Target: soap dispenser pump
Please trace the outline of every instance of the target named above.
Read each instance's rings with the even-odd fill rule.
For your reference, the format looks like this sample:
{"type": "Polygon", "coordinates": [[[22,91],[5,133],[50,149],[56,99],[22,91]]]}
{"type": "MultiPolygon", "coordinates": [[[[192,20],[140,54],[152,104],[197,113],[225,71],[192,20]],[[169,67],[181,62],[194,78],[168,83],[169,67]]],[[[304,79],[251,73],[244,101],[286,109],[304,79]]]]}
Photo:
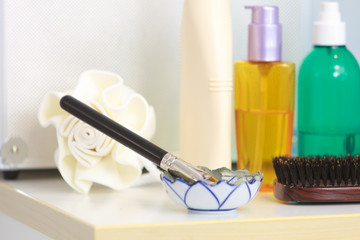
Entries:
{"type": "Polygon", "coordinates": [[[272,190],[273,181],[276,177],[272,164],[272,157],[291,154],[293,127],[295,75],[295,67],[294,63],[288,62],[282,62],[281,56],[282,44],[282,27],[279,21],[279,11],[277,6],[246,6],[246,8],[252,10],[252,20],[248,28],[248,61],[236,61],[234,74],[235,82],[235,115],[236,137],[238,164],[239,169],[246,168],[251,172],[260,171],[264,173],[264,177],[262,186],[262,190],[272,190]]]}

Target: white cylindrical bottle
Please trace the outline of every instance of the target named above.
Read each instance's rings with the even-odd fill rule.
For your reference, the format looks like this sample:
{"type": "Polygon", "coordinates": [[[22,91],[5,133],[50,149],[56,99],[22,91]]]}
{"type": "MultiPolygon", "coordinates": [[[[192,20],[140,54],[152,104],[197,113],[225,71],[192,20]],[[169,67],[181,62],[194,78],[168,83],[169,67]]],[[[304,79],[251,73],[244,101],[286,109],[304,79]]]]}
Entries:
{"type": "Polygon", "coordinates": [[[181,29],[180,68],[180,120],[179,124],[180,148],[180,157],[196,166],[205,166],[210,168],[231,167],[231,141],[232,93],[233,86],[232,79],[232,36],[230,6],[229,0],[184,0],[184,4],[181,29]]]}

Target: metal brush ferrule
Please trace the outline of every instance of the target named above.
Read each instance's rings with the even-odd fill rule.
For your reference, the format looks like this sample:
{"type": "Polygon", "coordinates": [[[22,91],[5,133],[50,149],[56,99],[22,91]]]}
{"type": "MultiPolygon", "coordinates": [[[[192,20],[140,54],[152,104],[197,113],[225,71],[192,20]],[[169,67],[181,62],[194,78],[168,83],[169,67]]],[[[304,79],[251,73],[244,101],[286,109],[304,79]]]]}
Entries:
{"type": "Polygon", "coordinates": [[[186,162],[169,153],[167,153],[162,159],[160,163],[160,168],[171,173],[173,173],[179,177],[189,179],[195,182],[200,180],[203,181],[207,181],[209,178],[208,174],[192,166],[186,162]]]}

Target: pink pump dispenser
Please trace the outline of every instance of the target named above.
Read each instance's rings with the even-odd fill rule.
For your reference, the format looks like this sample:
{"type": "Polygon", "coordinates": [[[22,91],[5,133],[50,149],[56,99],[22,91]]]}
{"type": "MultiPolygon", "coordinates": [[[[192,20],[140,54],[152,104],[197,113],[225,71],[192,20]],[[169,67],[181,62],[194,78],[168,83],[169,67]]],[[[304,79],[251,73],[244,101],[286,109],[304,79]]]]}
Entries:
{"type": "Polygon", "coordinates": [[[282,41],[282,30],[281,25],[278,20],[279,16],[278,9],[277,7],[269,6],[247,6],[244,8],[252,10],[252,21],[248,28],[248,61],[281,61],[282,41]]]}

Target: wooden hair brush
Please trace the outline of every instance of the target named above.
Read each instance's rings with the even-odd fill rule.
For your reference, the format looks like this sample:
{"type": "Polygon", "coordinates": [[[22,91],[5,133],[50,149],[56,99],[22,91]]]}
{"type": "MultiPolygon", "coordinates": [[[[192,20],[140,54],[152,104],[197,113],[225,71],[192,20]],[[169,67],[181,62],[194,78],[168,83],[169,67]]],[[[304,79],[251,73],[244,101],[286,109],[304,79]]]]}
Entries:
{"type": "Polygon", "coordinates": [[[276,198],[283,201],[300,202],[360,202],[360,155],[352,156],[348,155],[345,157],[325,156],[307,157],[286,157],[282,156],[273,158],[273,164],[277,179],[274,183],[274,194],[276,198]]]}

